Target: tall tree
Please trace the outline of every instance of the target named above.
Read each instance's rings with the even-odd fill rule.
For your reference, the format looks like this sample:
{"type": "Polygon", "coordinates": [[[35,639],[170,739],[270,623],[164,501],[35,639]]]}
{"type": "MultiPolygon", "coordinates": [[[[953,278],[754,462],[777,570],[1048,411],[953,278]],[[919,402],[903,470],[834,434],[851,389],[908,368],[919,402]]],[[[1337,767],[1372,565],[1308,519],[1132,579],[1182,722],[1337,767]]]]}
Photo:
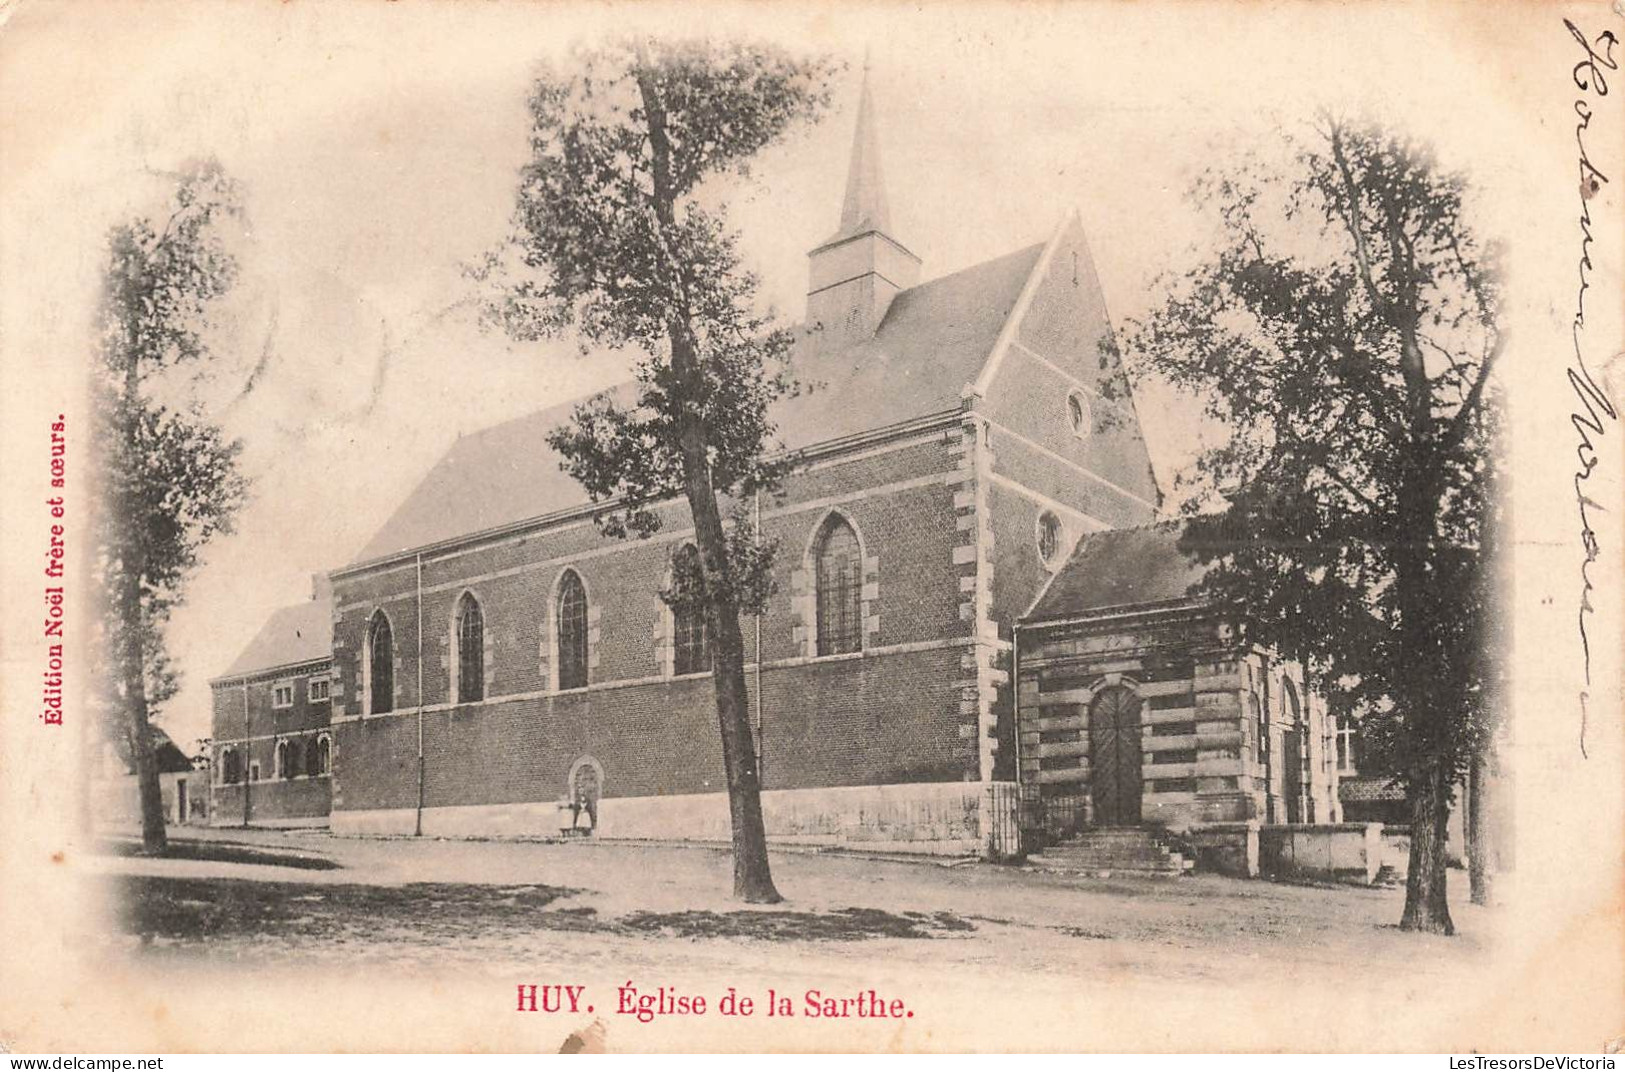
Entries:
{"type": "Polygon", "coordinates": [[[1259,641],[1305,660],[1325,687],[1334,713],[1361,718],[1368,757],[1405,787],[1413,829],[1402,928],[1451,934],[1444,845],[1453,789],[1486,740],[1492,705],[1487,687],[1489,634],[1499,628],[1485,553],[1497,414],[1493,369],[1503,348],[1496,249],[1478,239],[1467,219],[1468,186],[1462,176],[1441,171],[1427,147],[1379,128],[1323,116],[1307,136],[1290,141],[1281,163],[1253,155],[1234,167],[1209,171],[1196,185],[1198,202],[1216,211],[1220,237],[1212,255],[1171,281],[1165,299],[1125,337],[1140,364],[1205,397],[1208,413],[1233,431],[1227,441],[1200,456],[1186,544],[1213,564],[1206,590],[1244,609],[1259,641]]]}
{"type": "Polygon", "coordinates": [[[641,42],[580,55],[573,74],[542,76],[530,97],[530,160],[523,168],[509,258],[494,255],[477,274],[503,282],[490,314],[516,338],[533,339],[572,332],[588,347],[636,350],[634,385],[626,392],[601,395],[580,406],[550,441],[594,502],[606,504],[599,526],[614,537],[648,536],[660,527],[659,503],[686,500],[699,554],[677,571],[665,600],[703,608],[714,657],[713,680],[733,832],[735,896],[756,903],[779,901],[767,857],[755,744],[749,719],[740,613],[759,610],[768,593],[772,551],[740,509],[726,524],[722,505],[776,486],[789,464],[775,449],[768,407],[793,387],[787,363],[792,337],[757,308],[758,279],[743,266],[717,189],[746,175],[754,155],[827,106],[829,65],[759,46],[641,42]]]}
{"type": "Polygon", "coordinates": [[[93,447],[100,481],[93,509],[94,578],[100,610],[96,641],[107,678],[105,696],[135,759],[145,852],[163,852],[167,843],[151,725],[154,706],[175,692],[176,678],[165,649],[163,630],[206,541],[229,526],[247,491],[238,467],[239,442],[229,440],[189,399],[188,383],[215,355],[210,345],[209,317],[212,305],[234,284],[237,266],[216,224],[239,211],[236,190],[216,163],[194,165],[178,177],[169,214],[160,225],[145,217],[115,227],[109,237],[98,350],[90,385],[94,427],[93,447]]]}

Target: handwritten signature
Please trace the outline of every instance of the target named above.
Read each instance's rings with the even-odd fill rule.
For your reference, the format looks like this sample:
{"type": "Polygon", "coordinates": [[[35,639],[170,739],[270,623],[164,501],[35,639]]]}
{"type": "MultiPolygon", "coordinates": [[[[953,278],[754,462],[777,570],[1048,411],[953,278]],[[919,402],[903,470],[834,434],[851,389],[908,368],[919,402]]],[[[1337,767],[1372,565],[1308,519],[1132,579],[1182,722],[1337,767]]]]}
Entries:
{"type": "Polygon", "coordinates": [[[1579,120],[1576,126],[1581,208],[1579,220],[1582,236],[1578,266],[1579,283],[1572,327],[1573,359],[1566,371],[1567,379],[1577,401],[1569,417],[1578,437],[1574,485],[1585,558],[1581,565],[1581,596],[1578,614],[1578,629],[1583,653],[1584,687],[1580,693],[1580,721],[1579,744],[1582,756],[1586,756],[1587,711],[1591,682],[1591,655],[1587,619],[1593,613],[1591,565],[1600,556],[1600,545],[1590,522],[1591,511],[1607,509],[1587,492],[1587,483],[1599,461],[1596,442],[1607,433],[1607,423],[1619,419],[1615,408],[1594,378],[1584,356],[1585,304],[1592,264],[1590,248],[1594,241],[1591,228],[1590,201],[1610,179],[1589,158],[1585,140],[1594,114],[1588,94],[1600,99],[1608,95],[1606,73],[1619,70],[1613,54],[1618,37],[1610,30],[1590,39],[1566,18],[1563,23],[1587,55],[1572,68],[1572,80],[1581,93],[1572,106],[1579,120]]]}

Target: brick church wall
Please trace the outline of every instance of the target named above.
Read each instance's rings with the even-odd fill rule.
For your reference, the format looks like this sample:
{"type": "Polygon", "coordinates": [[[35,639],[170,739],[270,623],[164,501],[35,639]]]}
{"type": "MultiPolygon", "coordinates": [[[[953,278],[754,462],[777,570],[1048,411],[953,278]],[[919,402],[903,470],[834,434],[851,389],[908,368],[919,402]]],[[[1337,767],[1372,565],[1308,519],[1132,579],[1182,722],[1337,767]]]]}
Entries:
{"type": "MultiPolygon", "coordinates": [[[[725,788],[710,675],[670,678],[668,612],[658,597],[673,552],[690,534],[685,506],[664,508],[664,528],[652,539],[621,541],[601,537],[585,519],[423,559],[424,806],[429,809],[550,802],[565,796],[570,768],[585,756],[600,765],[604,800],[718,793],[725,788]],[[589,686],[558,692],[551,666],[553,606],[559,578],[567,568],[579,574],[589,597],[589,686]],[[465,589],[478,596],[485,616],[487,699],[477,704],[450,705],[451,613],[465,589]]],[[[766,790],[962,781],[978,777],[977,745],[961,724],[962,656],[972,639],[954,563],[959,430],[947,421],[942,428],[821,459],[788,480],[783,498],[762,501],[763,530],[781,544],[774,571],[778,589],[761,621],[763,770],[766,790]],[[813,658],[810,558],[815,535],[833,510],[853,526],[863,547],[863,653],[813,658]]],[[[417,563],[407,560],[335,574],[336,815],[415,808],[417,801],[417,563]],[[368,621],[379,606],[391,617],[395,649],[395,711],[364,717],[360,669],[368,621]]],[[[753,712],[756,683],[755,622],[743,619],[753,712]]]]}

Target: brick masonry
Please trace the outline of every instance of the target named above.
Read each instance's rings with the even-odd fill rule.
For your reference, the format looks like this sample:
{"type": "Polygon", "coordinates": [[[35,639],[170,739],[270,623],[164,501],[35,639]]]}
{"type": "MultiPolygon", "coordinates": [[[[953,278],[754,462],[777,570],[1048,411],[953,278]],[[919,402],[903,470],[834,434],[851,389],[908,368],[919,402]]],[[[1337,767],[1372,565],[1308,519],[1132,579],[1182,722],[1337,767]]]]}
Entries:
{"type": "Polygon", "coordinates": [[[210,824],[226,827],[250,822],[261,825],[322,825],[330,810],[330,776],[332,760],[331,711],[336,699],[311,699],[312,682],[326,682],[332,690],[331,660],[321,660],[212,682],[213,736],[211,759],[210,824]],[[304,762],[292,777],[283,777],[277,767],[277,746],[284,742],[297,747],[302,758],[324,738],[329,743],[329,773],[310,775],[304,762]],[[236,783],[225,783],[228,751],[237,755],[241,776],[236,783]],[[292,703],[285,707],[274,706],[274,692],[279,686],[293,689],[292,703]],[[249,781],[255,764],[259,772],[258,780],[249,781]]]}

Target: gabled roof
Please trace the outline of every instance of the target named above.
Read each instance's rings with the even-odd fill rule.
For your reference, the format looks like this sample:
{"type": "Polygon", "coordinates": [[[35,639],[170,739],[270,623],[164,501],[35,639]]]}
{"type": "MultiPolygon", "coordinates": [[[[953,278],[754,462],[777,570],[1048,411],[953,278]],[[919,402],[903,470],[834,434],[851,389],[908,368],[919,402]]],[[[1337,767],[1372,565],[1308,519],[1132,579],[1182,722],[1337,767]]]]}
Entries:
{"type": "MultiPolygon", "coordinates": [[[[160,774],[186,772],[193,769],[192,762],[166,732],[156,725],[149,725],[149,734],[152,741],[156,766],[160,774]]],[[[136,769],[135,759],[131,753],[130,740],[124,733],[115,733],[110,735],[109,741],[114,753],[128,774],[134,774],[136,769]]]]}
{"type": "Polygon", "coordinates": [[[274,612],[246,648],[217,680],[240,677],[271,669],[330,657],[332,650],[332,605],[330,599],[323,598],[280,609],[274,612]]]}
{"type": "Polygon", "coordinates": [[[1022,619],[1027,622],[1084,617],[1106,611],[1191,599],[1193,586],[1202,580],[1207,570],[1192,553],[1179,549],[1184,523],[1176,520],[1132,528],[1108,530],[1085,535],[1022,619]]]}
{"type": "MultiPolygon", "coordinates": [[[[977,379],[1045,246],[1038,244],[906,290],[896,296],[872,338],[847,349],[820,348],[815,337],[803,334],[791,358],[794,376],[813,389],[778,403],[772,415],[785,448],[794,450],[960,408],[963,388],[977,379]]],[[[561,458],[546,442],[547,434],[567,420],[578,399],[459,438],[354,559],[360,564],[452,538],[493,529],[585,505],[588,500],[580,486],[560,469],[561,458]]],[[[614,390],[630,399],[632,384],[614,390]]]]}

